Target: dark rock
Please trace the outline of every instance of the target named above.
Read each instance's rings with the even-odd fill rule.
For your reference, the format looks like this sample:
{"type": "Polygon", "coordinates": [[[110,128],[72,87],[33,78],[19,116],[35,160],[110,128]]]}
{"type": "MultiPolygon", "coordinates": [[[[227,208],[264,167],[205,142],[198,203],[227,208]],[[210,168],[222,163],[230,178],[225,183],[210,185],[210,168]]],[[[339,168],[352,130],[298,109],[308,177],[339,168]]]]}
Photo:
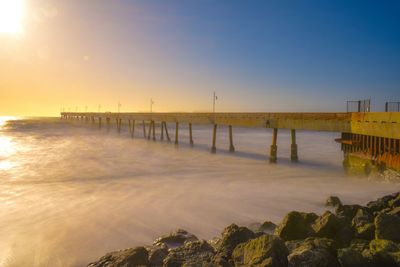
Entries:
{"type": "Polygon", "coordinates": [[[355,239],[357,240],[353,240],[350,246],[346,248],[339,249],[337,252],[337,256],[338,260],[343,267],[366,267],[370,264],[367,258],[363,256],[363,252],[369,250],[369,242],[366,240],[359,240],[355,239]]]}
{"type": "Polygon", "coordinates": [[[393,193],[395,194],[388,195],[381,198],[378,198],[377,200],[369,202],[367,205],[367,206],[371,211],[372,212],[378,212],[382,210],[390,207],[389,205],[389,201],[393,200],[397,197],[399,193],[393,193]]]}
{"type": "Polygon", "coordinates": [[[359,209],[363,209],[367,211],[368,211],[368,209],[362,206],[358,205],[343,205],[337,207],[335,212],[338,217],[345,217],[349,219],[351,221],[354,217],[358,211],[359,209]]]}
{"type": "Polygon", "coordinates": [[[397,193],[397,197],[393,199],[388,202],[389,206],[393,209],[393,208],[400,207],[400,193],[397,193]]]}
{"type": "Polygon", "coordinates": [[[354,217],[352,221],[352,226],[356,237],[358,238],[370,240],[374,239],[375,231],[374,218],[372,214],[364,209],[359,209],[354,217]]]}
{"type": "Polygon", "coordinates": [[[259,237],[238,245],[233,251],[232,256],[235,266],[255,266],[253,267],[262,266],[269,266],[274,267],[287,266],[287,262],[288,250],[285,245],[283,241],[278,237],[266,234],[259,237]]]}
{"type": "Polygon", "coordinates": [[[399,245],[391,241],[387,240],[383,240],[375,239],[370,242],[369,246],[369,250],[363,251],[363,256],[367,258],[371,266],[380,266],[391,267],[400,266],[400,250],[399,245]]]}
{"type": "Polygon", "coordinates": [[[334,238],[339,230],[340,226],[337,216],[328,211],[326,211],[323,215],[319,216],[312,225],[312,227],[316,236],[319,237],[334,238]]]}
{"type": "Polygon", "coordinates": [[[222,236],[218,245],[217,246],[217,253],[226,252],[229,258],[234,248],[239,244],[248,241],[248,240],[256,237],[255,233],[245,227],[240,227],[235,224],[231,224],[230,226],[226,227],[222,233],[222,236]]]}
{"type": "Polygon", "coordinates": [[[400,217],[393,215],[381,213],[382,214],[378,214],[375,218],[375,238],[378,239],[383,239],[390,240],[396,242],[400,242],[400,217]]]}
{"type": "Polygon", "coordinates": [[[288,266],[299,267],[339,267],[339,263],[336,259],[336,245],[334,240],[325,238],[309,238],[292,244],[291,251],[288,257],[288,266]]]}
{"type": "Polygon", "coordinates": [[[148,251],[143,247],[138,247],[136,248],[132,248],[115,252],[109,253],[102,257],[99,261],[89,264],[88,267],[126,267],[145,266],[149,266],[148,257],[148,251]]]}
{"type": "Polygon", "coordinates": [[[392,215],[394,215],[400,217],[400,207],[395,207],[395,208],[387,212],[387,214],[392,215]]]}
{"type": "Polygon", "coordinates": [[[164,260],[164,265],[162,266],[169,267],[177,267],[184,266],[188,267],[191,266],[195,267],[200,266],[211,266],[212,264],[211,262],[215,253],[213,247],[209,245],[206,241],[194,241],[190,242],[186,242],[183,246],[178,247],[174,249],[171,249],[168,255],[164,260]]]}
{"type": "Polygon", "coordinates": [[[306,213],[294,211],[288,213],[283,220],[278,226],[275,231],[276,234],[286,241],[290,240],[303,239],[313,234],[313,230],[311,225],[315,220],[318,216],[314,213],[306,213]]]}
{"type": "Polygon", "coordinates": [[[163,245],[163,246],[156,247],[158,246],[146,247],[146,248],[148,251],[149,256],[148,257],[149,262],[150,266],[163,266],[163,261],[166,257],[168,254],[168,249],[166,245],[163,245]]]}
{"type": "Polygon", "coordinates": [[[155,240],[153,244],[155,246],[161,246],[165,245],[169,248],[175,248],[181,246],[187,241],[195,241],[199,239],[194,235],[182,229],[177,229],[179,230],[170,233],[170,234],[162,236],[155,240]]]}
{"type": "Polygon", "coordinates": [[[273,234],[277,226],[277,225],[272,222],[268,221],[266,221],[260,225],[256,231],[257,232],[261,232],[269,234],[273,234]]]}
{"type": "Polygon", "coordinates": [[[342,205],[342,203],[340,199],[336,196],[331,196],[326,200],[326,204],[324,204],[328,207],[337,207],[342,205]]]}

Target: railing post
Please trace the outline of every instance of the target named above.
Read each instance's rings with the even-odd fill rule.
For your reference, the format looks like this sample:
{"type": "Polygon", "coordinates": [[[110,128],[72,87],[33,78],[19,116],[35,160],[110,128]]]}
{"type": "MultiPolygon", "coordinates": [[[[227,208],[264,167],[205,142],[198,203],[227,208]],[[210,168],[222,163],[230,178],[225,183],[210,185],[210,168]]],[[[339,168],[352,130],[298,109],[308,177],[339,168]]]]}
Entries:
{"type": "Polygon", "coordinates": [[[270,148],[270,155],[269,162],[272,163],[276,163],[277,161],[277,138],[278,130],[279,129],[275,128],[273,130],[273,135],[272,144],[270,148]]]}
{"type": "Polygon", "coordinates": [[[298,160],[298,151],[296,141],[296,131],[295,129],[291,129],[291,161],[293,162],[297,162],[298,160]]]}
{"type": "Polygon", "coordinates": [[[214,124],[213,131],[213,137],[212,142],[211,153],[216,153],[216,138],[217,128],[217,124],[214,124]]]}
{"type": "Polygon", "coordinates": [[[232,125],[229,125],[229,141],[230,145],[229,148],[229,152],[233,153],[234,151],[235,153],[235,148],[233,144],[233,134],[232,125]]]}

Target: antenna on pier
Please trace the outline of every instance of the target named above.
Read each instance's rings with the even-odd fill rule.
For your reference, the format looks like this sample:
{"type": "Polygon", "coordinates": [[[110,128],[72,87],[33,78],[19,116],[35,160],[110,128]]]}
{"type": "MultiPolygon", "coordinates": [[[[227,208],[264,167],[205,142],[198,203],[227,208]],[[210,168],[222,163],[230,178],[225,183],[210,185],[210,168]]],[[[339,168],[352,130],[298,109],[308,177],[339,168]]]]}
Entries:
{"type": "Polygon", "coordinates": [[[216,101],[217,99],[218,101],[218,98],[215,91],[213,93],[213,113],[215,113],[216,101]]]}
{"type": "Polygon", "coordinates": [[[150,100],[150,113],[154,112],[153,111],[153,106],[154,102],[152,98],[150,100]]]}

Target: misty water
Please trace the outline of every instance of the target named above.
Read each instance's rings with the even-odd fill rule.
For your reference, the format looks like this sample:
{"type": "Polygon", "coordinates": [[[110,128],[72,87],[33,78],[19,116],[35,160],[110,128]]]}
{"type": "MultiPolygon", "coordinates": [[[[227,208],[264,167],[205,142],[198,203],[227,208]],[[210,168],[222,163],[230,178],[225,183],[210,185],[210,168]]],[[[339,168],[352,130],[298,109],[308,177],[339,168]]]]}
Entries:
{"type": "MultiPolygon", "coordinates": [[[[210,154],[211,126],[194,126],[194,148],[189,147],[187,127],[181,126],[179,147],[167,142],[144,140],[141,125],[137,125],[134,139],[129,138],[126,125],[119,136],[114,125],[108,134],[105,129],[99,130],[97,126],[80,122],[65,122],[57,118],[8,120],[4,117],[0,122],[0,266],[84,266],[110,251],[151,243],[157,237],[178,228],[182,228],[194,233],[200,238],[208,239],[218,235],[224,227],[231,223],[243,225],[270,220],[277,224],[288,211],[295,210],[321,212],[325,209],[324,202],[329,195],[338,195],[344,202],[364,204],[374,198],[399,190],[399,184],[346,177],[341,167],[342,157],[340,146],[333,141],[340,134],[332,133],[298,132],[298,139],[300,163],[292,164],[289,159],[290,137],[288,132],[280,130],[278,138],[278,165],[269,165],[267,156],[271,139],[271,131],[267,129],[254,129],[234,128],[234,141],[237,152],[233,154],[228,153],[227,128],[218,129],[217,154],[210,154]]],[[[169,125],[170,134],[174,133],[173,125],[169,125]]]]}

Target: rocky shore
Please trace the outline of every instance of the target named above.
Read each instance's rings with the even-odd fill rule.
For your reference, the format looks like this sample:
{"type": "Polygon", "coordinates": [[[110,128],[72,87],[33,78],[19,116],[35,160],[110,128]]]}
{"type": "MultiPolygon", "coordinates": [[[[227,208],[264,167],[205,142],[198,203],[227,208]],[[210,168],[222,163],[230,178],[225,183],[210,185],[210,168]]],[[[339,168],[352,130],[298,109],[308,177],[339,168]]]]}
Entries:
{"type": "Polygon", "coordinates": [[[179,230],[158,238],[152,245],[127,249],[107,254],[97,261],[88,265],[90,267],[164,266],[168,267],[189,266],[260,266],[283,267],[287,266],[300,267],[383,267],[400,266],[400,193],[398,192],[370,202],[365,206],[342,204],[339,198],[332,196],[327,199],[327,211],[320,215],[295,211],[289,212],[278,226],[268,221],[261,224],[255,224],[245,227],[232,224],[225,228],[219,237],[208,241],[200,240],[194,235],[184,230],[179,230]]]}

